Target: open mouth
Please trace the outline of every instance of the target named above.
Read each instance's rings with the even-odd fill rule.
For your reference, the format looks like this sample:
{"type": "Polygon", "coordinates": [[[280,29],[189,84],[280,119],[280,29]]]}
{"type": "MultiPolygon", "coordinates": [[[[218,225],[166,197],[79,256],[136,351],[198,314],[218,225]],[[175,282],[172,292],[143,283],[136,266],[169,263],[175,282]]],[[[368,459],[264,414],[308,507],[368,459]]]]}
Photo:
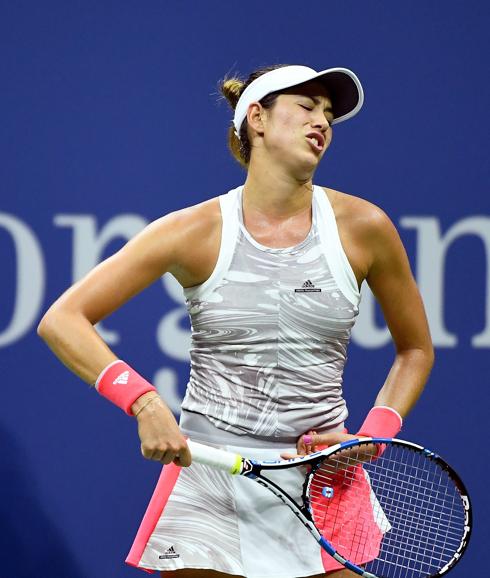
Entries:
{"type": "Polygon", "coordinates": [[[325,141],[324,136],[319,133],[315,132],[313,133],[309,133],[306,137],[308,141],[311,145],[314,150],[318,152],[324,151],[323,150],[325,146],[325,141]]]}

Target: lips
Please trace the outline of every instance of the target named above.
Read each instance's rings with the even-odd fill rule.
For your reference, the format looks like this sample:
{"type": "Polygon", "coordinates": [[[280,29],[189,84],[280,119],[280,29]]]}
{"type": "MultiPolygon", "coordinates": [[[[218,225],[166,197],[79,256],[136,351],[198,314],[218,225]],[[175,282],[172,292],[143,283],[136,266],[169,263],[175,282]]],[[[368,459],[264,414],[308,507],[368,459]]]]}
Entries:
{"type": "Polygon", "coordinates": [[[320,133],[315,131],[316,132],[311,132],[306,135],[306,137],[311,146],[318,152],[321,152],[324,148],[325,144],[325,140],[324,136],[320,133]]]}

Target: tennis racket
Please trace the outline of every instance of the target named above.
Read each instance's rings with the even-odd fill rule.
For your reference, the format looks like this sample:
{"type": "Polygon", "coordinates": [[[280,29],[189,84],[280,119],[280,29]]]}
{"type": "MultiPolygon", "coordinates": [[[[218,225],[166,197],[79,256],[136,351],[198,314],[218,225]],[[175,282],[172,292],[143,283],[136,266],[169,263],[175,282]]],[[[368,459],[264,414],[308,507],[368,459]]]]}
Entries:
{"type": "Polygon", "coordinates": [[[471,530],[471,509],[469,496],[459,476],[440,456],[416,444],[398,439],[363,438],[347,441],[309,455],[287,460],[269,461],[250,460],[234,453],[189,441],[189,447],[194,461],[231,474],[245,476],[269,490],[290,508],[326,552],[351,571],[366,578],[427,578],[445,575],[458,561],[467,547],[471,530]],[[304,476],[301,503],[297,503],[276,483],[266,477],[263,473],[298,467],[304,476]]]}

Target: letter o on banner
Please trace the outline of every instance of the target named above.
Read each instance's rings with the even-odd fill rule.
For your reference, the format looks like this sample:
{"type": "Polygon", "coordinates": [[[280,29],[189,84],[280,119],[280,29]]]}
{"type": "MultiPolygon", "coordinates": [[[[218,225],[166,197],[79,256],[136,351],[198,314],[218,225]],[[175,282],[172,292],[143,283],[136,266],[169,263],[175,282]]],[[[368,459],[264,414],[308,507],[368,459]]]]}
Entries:
{"type": "Polygon", "coordinates": [[[4,228],[11,236],[14,244],[16,255],[16,283],[15,298],[11,320],[6,328],[0,332],[0,347],[5,347],[14,343],[30,330],[38,315],[44,298],[45,288],[45,265],[41,246],[31,228],[19,219],[6,213],[0,213],[0,227],[4,228]]]}

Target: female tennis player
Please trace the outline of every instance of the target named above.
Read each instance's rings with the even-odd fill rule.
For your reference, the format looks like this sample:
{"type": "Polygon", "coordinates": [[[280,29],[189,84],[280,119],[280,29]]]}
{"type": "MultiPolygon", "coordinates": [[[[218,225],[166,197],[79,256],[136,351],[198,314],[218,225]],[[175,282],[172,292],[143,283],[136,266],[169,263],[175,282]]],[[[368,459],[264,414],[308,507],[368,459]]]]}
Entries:
{"type": "MultiPolygon", "coordinates": [[[[332,125],[353,117],[363,105],[363,90],[355,73],[339,68],[317,72],[309,67],[286,65],[257,70],[245,81],[235,78],[223,80],[221,90],[235,112],[228,140],[232,153],[248,172],[244,185],[201,204],[180,210],[157,220],[58,299],[40,322],[39,332],[62,362],[124,411],[136,417],[143,456],[166,464],[126,562],[139,568],[181,578],[212,578],[231,574],[251,578],[296,578],[310,576],[345,578],[354,575],[324,553],[287,508],[265,489],[239,477],[233,478],[199,464],[192,464],[186,437],[258,459],[278,459],[279,455],[311,452],[315,447],[351,438],[343,426],[348,413],[342,394],[342,376],[351,329],[358,313],[361,285],[365,280],[379,300],[397,352],[386,382],[373,390],[373,405],[356,435],[394,437],[422,391],[433,362],[433,352],[423,305],[396,229],[382,210],[365,200],[314,184],[314,173],[332,141],[332,125]],[[165,273],[170,272],[183,286],[192,326],[191,371],[179,426],[153,386],[108,348],[93,326],[165,273]]],[[[281,486],[299,499],[301,476],[293,469],[281,474],[281,486]]],[[[382,536],[384,527],[366,527],[373,536],[382,536]]]]}

